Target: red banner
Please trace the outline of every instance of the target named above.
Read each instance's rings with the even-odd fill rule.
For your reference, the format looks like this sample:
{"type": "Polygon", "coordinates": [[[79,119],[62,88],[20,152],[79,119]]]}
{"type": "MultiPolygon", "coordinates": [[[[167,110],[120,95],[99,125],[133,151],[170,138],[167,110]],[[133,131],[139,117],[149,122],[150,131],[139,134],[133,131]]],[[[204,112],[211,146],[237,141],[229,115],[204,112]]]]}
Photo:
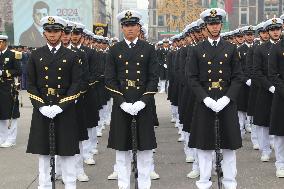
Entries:
{"type": "Polygon", "coordinates": [[[233,0],[225,0],[225,9],[228,14],[229,14],[233,13],[233,0]]]}

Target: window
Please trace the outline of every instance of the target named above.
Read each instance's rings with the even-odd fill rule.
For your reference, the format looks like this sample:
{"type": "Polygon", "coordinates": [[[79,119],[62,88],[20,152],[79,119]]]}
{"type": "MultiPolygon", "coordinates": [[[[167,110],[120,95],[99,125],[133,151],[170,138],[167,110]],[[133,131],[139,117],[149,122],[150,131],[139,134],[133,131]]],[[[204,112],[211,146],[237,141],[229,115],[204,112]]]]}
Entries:
{"type": "Polygon", "coordinates": [[[240,14],[239,25],[248,25],[248,21],[249,15],[248,8],[241,8],[240,10],[240,14]]]}
{"type": "Polygon", "coordinates": [[[248,1],[246,0],[240,0],[240,6],[243,7],[247,7],[248,5],[248,1]]]}
{"type": "Polygon", "coordinates": [[[156,0],[152,0],[153,5],[152,3],[153,6],[151,7],[154,9],[156,9],[156,0]]]}
{"type": "Polygon", "coordinates": [[[154,25],[158,24],[156,22],[156,11],[154,9],[153,14],[153,25],[154,25]]]}
{"type": "Polygon", "coordinates": [[[278,15],[279,13],[279,0],[264,0],[264,13],[265,17],[269,18],[273,18],[273,17],[278,15]]]}
{"type": "Polygon", "coordinates": [[[165,25],[164,22],[164,16],[158,16],[158,26],[164,26],[165,25]]]}

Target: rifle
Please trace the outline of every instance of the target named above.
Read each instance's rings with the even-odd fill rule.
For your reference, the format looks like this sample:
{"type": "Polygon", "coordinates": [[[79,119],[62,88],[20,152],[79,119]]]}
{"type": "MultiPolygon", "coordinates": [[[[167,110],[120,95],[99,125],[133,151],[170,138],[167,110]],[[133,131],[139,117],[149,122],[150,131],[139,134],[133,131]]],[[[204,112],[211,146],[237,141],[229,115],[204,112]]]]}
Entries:
{"type": "Polygon", "coordinates": [[[132,145],[133,161],[133,169],[132,169],[134,173],[135,185],[135,189],[138,189],[138,176],[137,159],[137,147],[138,149],[137,140],[137,127],[136,123],[137,123],[135,118],[134,115],[132,121],[131,125],[132,141],[132,145]]]}
{"type": "Polygon", "coordinates": [[[221,162],[223,159],[223,157],[220,148],[220,134],[219,119],[217,111],[215,114],[215,120],[214,124],[215,128],[215,146],[216,162],[216,169],[218,180],[218,188],[221,189],[222,189],[222,186],[221,179],[223,176],[223,174],[221,166],[221,162]]]}
{"type": "MultiPolygon", "coordinates": [[[[50,161],[51,173],[50,171],[52,185],[52,189],[55,189],[55,179],[56,181],[55,176],[56,176],[55,169],[55,159],[56,147],[55,132],[55,128],[54,121],[52,118],[49,125],[49,143],[50,157],[50,161]]],[[[51,100],[50,105],[52,105],[52,101],[51,100]]]]}
{"type": "Polygon", "coordinates": [[[17,100],[19,93],[17,89],[17,87],[21,84],[19,83],[15,83],[13,82],[12,86],[11,84],[12,90],[11,88],[11,93],[13,100],[13,104],[11,114],[11,118],[9,119],[8,128],[9,130],[11,127],[11,126],[13,118],[15,108],[17,100]]]}

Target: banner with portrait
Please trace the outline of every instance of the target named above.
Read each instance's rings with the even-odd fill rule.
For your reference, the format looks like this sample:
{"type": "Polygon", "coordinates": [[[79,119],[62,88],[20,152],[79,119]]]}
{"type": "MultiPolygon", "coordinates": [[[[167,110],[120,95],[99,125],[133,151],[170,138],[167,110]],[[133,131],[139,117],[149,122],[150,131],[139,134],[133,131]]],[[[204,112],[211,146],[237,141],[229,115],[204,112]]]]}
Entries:
{"type": "Polygon", "coordinates": [[[27,1],[19,0],[13,0],[13,9],[14,31],[14,41],[15,45],[22,45],[30,47],[39,47],[45,45],[46,43],[42,33],[43,32],[42,28],[39,24],[40,19],[45,16],[50,15],[56,16],[60,16],[65,19],[69,20],[83,23],[90,30],[92,29],[93,17],[93,1],[91,0],[77,1],[79,0],[31,0],[27,1]]]}

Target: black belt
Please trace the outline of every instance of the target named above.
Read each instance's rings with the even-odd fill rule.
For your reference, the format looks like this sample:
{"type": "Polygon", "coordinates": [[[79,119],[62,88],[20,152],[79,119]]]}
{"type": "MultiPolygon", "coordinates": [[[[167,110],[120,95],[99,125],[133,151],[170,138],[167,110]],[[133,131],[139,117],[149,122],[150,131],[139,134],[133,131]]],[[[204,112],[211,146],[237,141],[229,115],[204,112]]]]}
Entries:
{"type": "Polygon", "coordinates": [[[230,84],[230,82],[228,81],[201,81],[202,86],[207,87],[208,87],[209,90],[213,89],[217,89],[221,90],[225,87],[229,86],[230,84]]]}
{"type": "Polygon", "coordinates": [[[62,89],[48,88],[41,88],[40,90],[42,94],[49,96],[50,94],[50,96],[61,95],[65,95],[67,90],[66,89],[62,89]]]}
{"type": "Polygon", "coordinates": [[[135,80],[132,80],[126,79],[126,81],[120,81],[121,86],[128,87],[138,87],[146,85],[144,83],[144,82],[139,81],[135,80]]]}

